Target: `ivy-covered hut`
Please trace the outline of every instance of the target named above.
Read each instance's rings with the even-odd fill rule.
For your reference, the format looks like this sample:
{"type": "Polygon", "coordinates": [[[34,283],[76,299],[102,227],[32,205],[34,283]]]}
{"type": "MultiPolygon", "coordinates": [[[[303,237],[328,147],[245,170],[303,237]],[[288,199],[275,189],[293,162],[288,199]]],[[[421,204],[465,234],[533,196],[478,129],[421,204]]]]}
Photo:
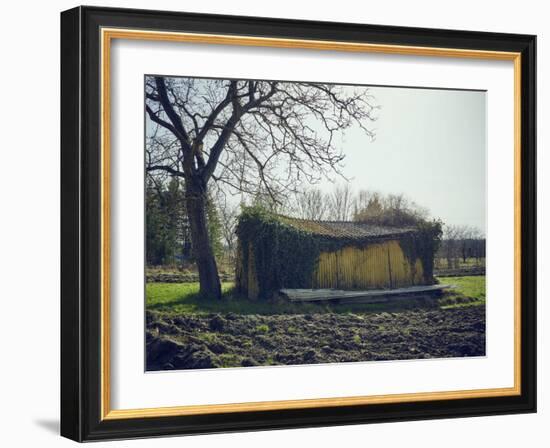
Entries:
{"type": "Polygon", "coordinates": [[[240,216],[237,228],[238,248],[236,271],[236,286],[239,291],[251,299],[270,297],[280,289],[316,289],[326,288],[346,290],[360,290],[393,288],[433,284],[433,262],[441,231],[439,223],[422,223],[413,227],[397,227],[381,226],[358,222],[319,221],[305,220],[277,215],[259,209],[246,209],[240,216]]]}

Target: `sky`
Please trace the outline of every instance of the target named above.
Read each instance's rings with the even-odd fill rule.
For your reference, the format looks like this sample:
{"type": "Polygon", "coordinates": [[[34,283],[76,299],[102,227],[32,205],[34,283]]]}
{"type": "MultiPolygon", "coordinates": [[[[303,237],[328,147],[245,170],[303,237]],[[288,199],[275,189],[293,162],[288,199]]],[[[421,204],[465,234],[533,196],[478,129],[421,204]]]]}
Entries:
{"type": "MultiPolygon", "coordinates": [[[[486,233],[486,92],[385,87],[371,87],[371,92],[380,108],[377,121],[368,125],[369,129],[375,130],[376,136],[373,142],[360,129],[348,129],[340,144],[345,154],[343,174],[350,179],[354,190],[366,189],[387,193],[402,193],[418,204],[429,209],[431,216],[442,219],[446,224],[473,226],[486,233]]],[[[322,190],[329,191],[333,189],[333,184],[324,180],[319,186],[322,190]]]]}

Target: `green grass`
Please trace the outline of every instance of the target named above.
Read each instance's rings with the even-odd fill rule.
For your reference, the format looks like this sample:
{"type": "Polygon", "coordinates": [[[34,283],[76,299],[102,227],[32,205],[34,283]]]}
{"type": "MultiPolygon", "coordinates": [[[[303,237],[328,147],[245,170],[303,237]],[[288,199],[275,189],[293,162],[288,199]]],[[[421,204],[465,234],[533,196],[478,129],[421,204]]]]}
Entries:
{"type": "Polygon", "coordinates": [[[217,338],[217,334],[216,333],[208,332],[203,332],[201,333],[197,333],[197,337],[209,343],[215,342],[217,338]]]}
{"type": "Polygon", "coordinates": [[[220,354],[218,358],[220,362],[220,367],[233,367],[240,366],[241,364],[242,357],[236,354],[220,354]]]}
{"type": "Polygon", "coordinates": [[[213,313],[258,314],[262,315],[285,314],[349,313],[368,313],[384,311],[397,311],[414,307],[414,303],[402,304],[339,304],[317,303],[292,303],[284,300],[274,301],[259,300],[253,301],[235,294],[232,282],[222,283],[222,300],[199,297],[199,282],[194,283],[146,283],[146,309],[152,311],[160,311],[173,314],[204,314],[213,313]]]}
{"type": "Polygon", "coordinates": [[[450,284],[456,287],[445,294],[440,302],[443,308],[451,308],[455,307],[479,305],[485,304],[486,296],[486,280],[485,276],[466,276],[462,277],[439,277],[438,279],[441,284],[450,284]]]}
{"type": "MultiPolygon", "coordinates": [[[[365,304],[294,303],[282,300],[276,301],[268,301],[262,300],[252,301],[237,295],[234,290],[231,282],[222,283],[223,296],[221,300],[199,297],[199,283],[147,283],[146,288],[146,310],[157,311],[173,314],[205,314],[212,313],[259,314],[263,315],[282,314],[352,313],[359,314],[387,312],[401,312],[421,308],[439,306],[446,308],[465,306],[481,305],[485,303],[485,276],[467,276],[465,277],[439,277],[440,283],[455,285],[456,287],[443,295],[439,301],[430,303],[420,299],[401,300],[397,302],[365,304]]],[[[267,332],[270,328],[262,329],[257,332],[267,332]]]]}
{"type": "MultiPolygon", "coordinates": [[[[193,263],[185,263],[185,265],[168,265],[154,266],[148,265],[146,268],[146,275],[163,274],[199,275],[198,274],[197,266],[193,263]]],[[[217,260],[218,268],[219,273],[234,274],[234,264],[229,264],[223,260],[217,260]]]]}
{"type": "MultiPolygon", "coordinates": [[[[299,304],[282,301],[268,301],[262,300],[254,301],[235,295],[232,282],[222,283],[222,300],[199,297],[199,282],[193,283],[146,283],[146,309],[176,314],[185,314],[189,313],[200,314],[214,313],[257,314],[265,315],[280,314],[298,314],[328,312],[334,312],[329,305],[319,304],[299,304]]],[[[338,312],[351,312],[353,306],[347,306],[338,310],[338,312]]]]}

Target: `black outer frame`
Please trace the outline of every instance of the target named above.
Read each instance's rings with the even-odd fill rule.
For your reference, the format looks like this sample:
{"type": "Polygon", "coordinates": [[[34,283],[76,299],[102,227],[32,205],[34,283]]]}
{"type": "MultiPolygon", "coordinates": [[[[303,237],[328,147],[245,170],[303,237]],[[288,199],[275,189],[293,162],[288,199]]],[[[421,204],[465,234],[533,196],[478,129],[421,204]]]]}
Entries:
{"type": "Polygon", "coordinates": [[[91,7],[78,7],[61,13],[61,435],[79,441],[304,427],[503,414],[536,412],[536,84],[536,36],[509,34],[323,22],[91,7]],[[522,205],[521,228],[521,396],[432,401],[426,402],[360,405],[320,408],[115,420],[100,420],[100,312],[101,306],[100,257],[100,27],[118,27],[219,34],[374,43],[449,48],[522,52],[521,75],[521,199],[522,205]]]}

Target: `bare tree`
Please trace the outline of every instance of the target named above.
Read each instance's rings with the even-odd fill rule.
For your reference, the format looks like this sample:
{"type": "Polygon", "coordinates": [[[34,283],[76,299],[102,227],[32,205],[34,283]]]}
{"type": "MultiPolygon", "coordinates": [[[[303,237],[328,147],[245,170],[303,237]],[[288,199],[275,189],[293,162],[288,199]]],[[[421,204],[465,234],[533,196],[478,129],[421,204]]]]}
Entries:
{"type": "Polygon", "coordinates": [[[222,194],[218,194],[216,197],[216,205],[218,212],[221,230],[221,234],[229,262],[233,262],[235,260],[236,252],[236,236],[235,231],[237,223],[237,219],[239,208],[240,207],[233,202],[228,200],[226,195],[222,194]]]}
{"type": "Polygon", "coordinates": [[[347,183],[336,186],[328,197],[328,209],[329,219],[336,221],[347,221],[351,219],[353,210],[353,192],[351,186],[347,183]]]}
{"type": "Polygon", "coordinates": [[[353,208],[353,219],[356,221],[366,221],[368,217],[376,217],[381,215],[383,208],[383,199],[381,194],[375,191],[365,190],[360,190],[355,198],[353,208]]]}
{"type": "Polygon", "coordinates": [[[441,247],[441,252],[443,256],[447,261],[447,268],[459,268],[460,258],[464,264],[470,258],[475,258],[479,262],[480,258],[485,257],[485,239],[483,233],[478,229],[472,226],[450,225],[445,225],[443,231],[443,239],[441,247]]]}
{"type": "Polygon", "coordinates": [[[292,210],[293,214],[299,218],[313,220],[322,220],[326,218],[328,207],[327,201],[325,196],[321,190],[317,188],[309,188],[297,193],[295,197],[294,206],[292,210]]]}
{"type": "Polygon", "coordinates": [[[357,193],[354,199],[353,207],[353,211],[354,217],[360,211],[366,209],[371,201],[374,195],[378,195],[378,193],[369,190],[361,189],[357,193]]]}
{"type": "Polygon", "coordinates": [[[201,294],[221,298],[221,290],[217,267],[207,232],[206,203],[209,185],[212,181],[222,183],[235,191],[255,193],[260,184],[264,191],[275,200],[280,194],[295,191],[302,182],[316,183],[324,176],[338,174],[345,154],[333,144],[334,137],[352,125],[360,127],[369,136],[373,136],[366,124],[375,118],[372,98],[367,88],[338,86],[329,84],[294,82],[176,78],[148,76],[146,80],[146,97],[145,108],[148,119],[147,127],[149,136],[146,162],[148,171],[160,171],[185,179],[186,205],[199,274],[201,294]]]}
{"type": "Polygon", "coordinates": [[[475,227],[469,226],[458,226],[457,238],[460,254],[459,254],[464,264],[468,260],[466,259],[475,257],[479,261],[480,250],[481,245],[478,242],[483,242],[484,247],[484,239],[481,231],[475,227]]]}
{"type": "Polygon", "coordinates": [[[458,267],[458,261],[459,239],[461,231],[459,226],[451,225],[445,225],[443,229],[444,250],[444,254],[447,261],[447,266],[449,269],[458,267]]]}

